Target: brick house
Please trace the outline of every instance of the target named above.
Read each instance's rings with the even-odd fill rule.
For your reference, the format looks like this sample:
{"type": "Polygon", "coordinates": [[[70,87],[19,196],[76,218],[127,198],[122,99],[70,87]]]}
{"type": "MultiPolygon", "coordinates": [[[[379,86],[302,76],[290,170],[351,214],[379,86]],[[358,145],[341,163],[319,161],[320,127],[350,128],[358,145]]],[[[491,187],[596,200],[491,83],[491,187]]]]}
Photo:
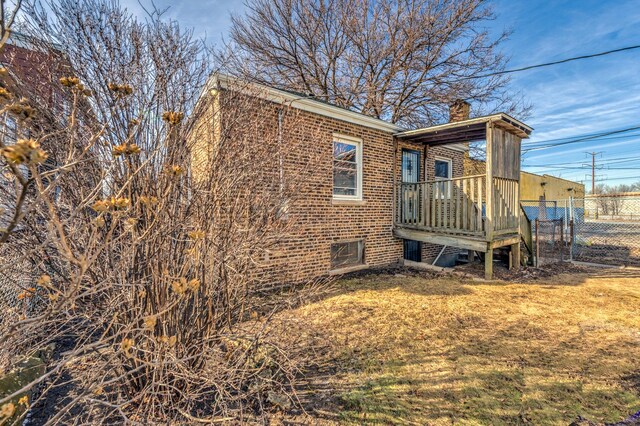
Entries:
{"type": "MultiPolygon", "coordinates": [[[[25,104],[34,107],[38,113],[28,120],[20,120],[10,113],[6,112],[0,116],[0,139],[3,147],[13,145],[20,139],[35,137],[45,131],[65,129],[71,99],[59,84],[51,84],[59,77],[66,74],[70,68],[61,55],[54,56],[56,50],[42,51],[34,49],[30,39],[13,31],[0,52],[0,61],[3,71],[0,75],[0,87],[7,89],[12,95],[12,102],[23,100],[25,104]]],[[[8,259],[15,258],[15,267],[0,273],[0,307],[21,307],[22,303],[17,297],[24,289],[31,286],[39,271],[27,256],[10,251],[9,245],[0,244],[0,256],[8,259]]],[[[16,188],[10,174],[5,172],[8,165],[0,155],[0,237],[5,237],[6,230],[16,214],[16,188]]],[[[39,167],[44,168],[55,166],[58,149],[55,138],[51,137],[44,142],[43,146],[49,154],[47,161],[39,167]]],[[[8,324],[16,320],[20,311],[12,309],[4,309],[0,314],[0,325],[8,324]]],[[[18,238],[23,230],[22,222],[18,222],[11,235],[18,238]]],[[[27,176],[27,168],[20,165],[19,169],[27,176]]],[[[33,193],[27,191],[27,201],[33,193]]]]}
{"type": "MultiPolygon", "coordinates": [[[[21,104],[30,107],[35,113],[27,119],[21,118],[6,110],[0,117],[0,139],[2,147],[12,146],[20,139],[37,139],[44,134],[49,135],[41,140],[42,147],[48,154],[47,160],[39,166],[43,170],[52,170],[67,157],[67,144],[63,136],[56,136],[69,130],[69,119],[74,103],[73,94],[59,82],[59,78],[73,75],[73,70],[69,62],[56,47],[13,31],[0,52],[0,86],[10,93],[11,99],[5,100],[6,104],[21,104]]],[[[75,147],[80,150],[84,149],[88,136],[98,128],[92,108],[88,100],[80,96],[75,102],[75,147]]],[[[15,214],[16,193],[14,185],[5,175],[6,162],[0,155],[0,230],[4,229],[15,214]]],[[[78,184],[86,188],[90,188],[97,183],[97,177],[88,173],[81,173],[78,177],[78,184]]],[[[88,155],[85,159],[86,164],[98,160],[88,155]]],[[[63,206],[69,200],[61,200],[56,194],[56,201],[63,206]]],[[[21,165],[19,168],[26,174],[28,170],[21,165]]]]}
{"type": "MultiPolygon", "coordinates": [[[[230,120],[225,114],[225,98],[240,91],[260,105],[260,115],[267,124],[264,133],[280,127],[282,107],[295,110],[298,123],[290,132],[308,142],[305,147],[317,157],[314,190],[304,194],[288,214],[300,225],[300,233],[285,243],[277,255],[269,259],[270,265],[277,268],[294,261],[302,278],[331,275],[407,262],[452,264],[460,251],[469,250],[492,253],[495,247],[511,246],[515,265],[519,263],[520,230],[519,182],[520,140],[530,134],[532,128],[505,114],[469,119],[469,104],[457,101],[451,108],[451,122],[445,125],[408,130],[391,123],[335,106],[308,96],[254,84],[250,85],[222,75],[213,75],[201,97],[197,110],[206,111],[193,119],[191,137],[197,145],[205,133],[219,133],[230,120]],[[464,177],[464,162],[469,140],[486,140],[488,158],[492,158],[486,174],[464,177]]],[[[193,168],[206,167],[205,154],[216,155],[210,146],[199,146],[192,154],[193,168]]],[[[492,275],[491,255],[485,263],[487,277],[492,275]]]]}

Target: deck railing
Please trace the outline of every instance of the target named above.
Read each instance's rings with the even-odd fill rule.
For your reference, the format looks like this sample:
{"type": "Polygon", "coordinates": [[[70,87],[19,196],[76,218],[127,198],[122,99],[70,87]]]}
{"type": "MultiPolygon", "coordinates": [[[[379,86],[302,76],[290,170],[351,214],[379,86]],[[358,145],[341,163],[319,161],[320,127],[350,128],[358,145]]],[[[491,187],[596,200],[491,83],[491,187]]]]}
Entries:
{"type": "Polygon", "coordinates": [[[494,193],[493,202],[493,228],[495,233],[510,232],[519,228],[519,182],[516,180],[497,177],[493,177],[493,184],[494,193]]]}
{"type": "MultiPolygon", "coordinates": [[[[486,175],[477,175],[443,180],[438,180],[414,183],[398,183],[395,218],[396,225],[434,232],[480,236],[484,236],[487,230],[486,207],[486,175]]],[[[517,232],[520,225],[518,196],[519,184],[517,180],[493,177],[493,212],[491,220],[494,233],[499,235],[509,232],[517,232]]]]}
{"type": "Polygon", "coordinates": [[[413,227],[434,232],[441,232],[459,234],[480,235],[484,234],[483,201],[486,195],[485,175],[477,175],[444,180],[438,180],[414,183],[398,183],[396,210],[396,224],[403,226],[413,227]]]}
{"type": "Polygon", "coordinates": [[[532,256],[533,254],[533,242],[532,223],[522,205],[520,205],[520,219],[519,217],[520,225],[520,233],[527,249],[532,256]]]}

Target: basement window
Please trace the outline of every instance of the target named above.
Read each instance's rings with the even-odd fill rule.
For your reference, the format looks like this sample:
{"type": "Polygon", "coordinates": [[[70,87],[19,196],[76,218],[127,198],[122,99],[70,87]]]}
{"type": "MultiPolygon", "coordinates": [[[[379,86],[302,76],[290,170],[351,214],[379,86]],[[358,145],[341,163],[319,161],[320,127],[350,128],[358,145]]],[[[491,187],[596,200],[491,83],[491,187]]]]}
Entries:
{"type": "Polygon", "coordinates": [[[362,200],[362,143],[361,139],[344,136],[334,135],[333,142],[333,198],[344,200],[362,200]]]}
{"type": "Polygon", "coordinates": [[[364,264],[364,244],[363,240],[357,240],[355,241],[339,242],[331,244],[331,265],[332,269],[337,269],[364,264]]]}

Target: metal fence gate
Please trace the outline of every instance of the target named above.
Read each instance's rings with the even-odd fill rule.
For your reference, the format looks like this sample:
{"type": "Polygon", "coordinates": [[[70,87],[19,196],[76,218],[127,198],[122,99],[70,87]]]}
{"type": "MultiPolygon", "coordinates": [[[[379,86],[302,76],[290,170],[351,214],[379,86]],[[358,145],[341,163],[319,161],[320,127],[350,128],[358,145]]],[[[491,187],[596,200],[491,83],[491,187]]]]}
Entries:
{"type": "Polygon", "coordinates": [[[567,239],[565,235],[566,230],[563,218],[558,219],[548,219],[544,220],[536,219],[533,225],[532,229],[534,233],[533,237],[534,243],[534,260],[536,266],[541,266],[548,263],[570,260],[571,248],[570,239],[567,239]]]}
{"type": "Polygon", "coordinates": [[[548,260],[555,259],[559,261],[569,259],[579,261],[625,266],[640,266],[640,197],[608,196],[596,196],[583,198],[571,198],[563,200],[522,201],[523,208],[533,223],[533,234],[536,235],[536,219],[539,224],[538,235],[542,244],[540,257],[544,257],[548,260]],[[562,240],[562,251],[558,246],[562,240]]]}

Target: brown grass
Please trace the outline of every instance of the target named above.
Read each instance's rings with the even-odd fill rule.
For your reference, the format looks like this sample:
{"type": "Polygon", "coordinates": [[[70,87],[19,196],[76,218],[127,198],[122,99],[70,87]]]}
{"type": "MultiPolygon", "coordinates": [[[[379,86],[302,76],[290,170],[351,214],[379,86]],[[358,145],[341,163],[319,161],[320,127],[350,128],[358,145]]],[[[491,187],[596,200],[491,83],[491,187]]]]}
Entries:
{"type": "Polygon", "coordinates": [[[281,318],[289,325],[286,338],[295,338],[302,352],[312,353],[320,362],[307,370],[307,384],[300,393],[315,422],[353,424],[568,424],[579,415],[601,423],[620,420],[640,409],[640,277],[635,275],[599,271],[589,274],[560,275],[542,279],[530,284],[482,283],[446,277],[433,278],[375,275],[340,281],[340,291],[322,300],[282,314],[281,318]]]}

